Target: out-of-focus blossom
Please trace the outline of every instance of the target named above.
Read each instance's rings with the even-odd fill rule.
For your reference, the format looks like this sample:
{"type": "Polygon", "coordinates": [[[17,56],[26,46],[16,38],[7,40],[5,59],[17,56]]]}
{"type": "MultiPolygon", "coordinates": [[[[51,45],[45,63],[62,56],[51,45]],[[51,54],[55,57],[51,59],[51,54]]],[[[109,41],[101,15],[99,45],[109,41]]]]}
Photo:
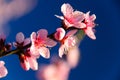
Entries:
{"type": "Polygon", "coordinates": [[[66,35],[65,34],[64,32],[65,32],[63,28],[58,28],[55,34],[58,34],[56,35],[55,36],[56,40],[60,40],[61,45],[59,49],[59,55],[61,58],[63,54],[67,54],[68,51],[70,47],[72,47],[76,45],[76,39],[73,35],[77,32],[77,30],[73,30],[69,31],[66,35]],[[65,36],[63,37],[64,34],[65,36]],[[58,29],[59,29],[59,30],[58,31],[58,29]],[[62,35],[62,38],[61,36],[62,35]]]}
{"type": "Polygon", "coordinates": [[[4,61],[0,61],[0,78],[1,78],[5,77],[8,73],[8,72],[5,66],[4,67],[5,62],[4,61]]]}
{"type": "Polygon", "coordinates": [[[34,55],[39,58],[40,55],[44,57],[45,58],[49,58],[50,57],[50,53],[48,47],[52,47],[56,45],[56,42],[53,40],[47,37],[48,35],[48,33],[46,29],[40,29],[37,33],[37,35],[34,31],[31,35],[32,47],[31,45],[30,50],[32,54],[33,55],[34,55]]]}
{"type": "Polygon", "coordinates": [[[8,27],[9,26],[6,26],[9,20],[10,21],[11,19],[15,19],[20,17],[29,12],[35,7],[36,3],[37,0],[0,0],[0,32],[6,32],[6,28],[9,32],[8,27]]]}
{"type": "Polygon", "coordinates": [[[69,64],[70,68],[75,68],[78,64],[80,56],[80,52],[78,46],[73,46],[75,47],[71,47],[68,52],[69,54],[66,55],[67,63],[69,64]]]}
{"type": "Polygon", "coordinates": [[[86,26],[87,27],[82,29],[85,31],[86,35],[90,37],[92,39],[96,39],[96,36],[94,34],[94,30],[93,29],[95,26],[94,19],[95,21],[96,17],[94,13],[91,17],[89,14],[91,12],[87,12],[85,15],[85,18],[84,23],[86,26]]]}
{"type": "Polygon", "coordinates": [[[11,43],[9,43],[5,44],[5,42],[6,38],[4,34],[0,34],[0,54],[2,57],[2,53],[10,50],[12,46],[11,43]]]}
{"type": "Polygon", "coordinates": [[[37,58],[35,56],[31,55],[31,53],[29,49],[29,48],[24,50],[23,47],[29,44],[30,44],[30,38],[26,38],[25,40],[24,34],[21,32],[19,32],[16,36],[16,42],[13,43],[14,46],[20,50],[21,50],[19,54],[18,52],[17,54],[19,57],[21,65],[24,70],[29,70],[30,68],[34,70],[37,70],[38,68],[38,64],[36,60],[37,58]]]}
{"type": "Polygon", "coordinates": [[[57,17],[63,20],[63,22],[65,25],[64,26],[66,29],[70,27],[83,28],[87,27],[81,22],[84,20],[84,13],[83,13],[79,11],[74,11],[74,10],[71,5],[67,3],[68,4],[63,4],[61,7],[61,11],[63,14],[63,16],[54,15],[57,17]]]}
{"type": "Polygon", "coordinates": [[[42,66],[38,72],[37,77],[38,75],[39,80],[68,80],[69,72],[70,72],[70,68],[66,62],[61,60],[57,60],[59,61],[56,61],[56,63],[48,64],[50,65],[44,65],[43,68],[42,66]]]}

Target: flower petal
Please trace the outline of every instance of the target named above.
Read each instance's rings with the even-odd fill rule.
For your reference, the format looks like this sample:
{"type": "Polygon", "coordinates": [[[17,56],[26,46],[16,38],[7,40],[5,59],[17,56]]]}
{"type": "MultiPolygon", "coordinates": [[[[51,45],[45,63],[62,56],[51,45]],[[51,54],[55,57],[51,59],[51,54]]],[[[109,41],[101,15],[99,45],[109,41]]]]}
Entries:
{"type": "Polygon", "coordinates": [[[66,54],[64,52],[65,46],[63,45],[61,45],[59,49],[59,57],[62,58],[63,54],[66,54]]]}
{"type": "Polygon", "coordinates": [[[81,28],[86,28],[86,24],[79,22],[78,25],[76,25],[75,24],[76,28],[83,29],[81,28]]]}
{"type": "Polygon", "coordinates": [[[30,47],[30,55],[35,56],[37,58],[41,57],[40,56],[39,49],[37,48],[33,45],[30,47]]]}
{"type": "Polygon", "coordinates": [[[68,37],[65,41],[64,44],[66,48],[72,47],[76,45],[76,37],[70,36],[72,37],[68,37]]]}
{"type": "Polygon", "coordinates": [[[43,40],[47,38],[48,33],[46,29],[41,29],[36,33],[38,34],[37,38],[39,38],[43,40]]]}
{"type": "Polygon", "coordinates": [[[31,35],[31,39],[33,42],[36,38],[36,33],[34,32],[33,31],[31,35]]]}
{"type": "Polygon", "coordinates": [[[28,56],[29,65],[30,63],[30,68],[34,70],[38,70],[38,64],[35,57],[33,56],[29,57],[28,56]]]}
{"type": "Polygon", "coordinates": [[[30,65],[28,61],[28,58],[25,58],[27,59],[23,61],[25,62],[20,62],[22,68],[27,71],[30,69],[30,65]]]}
{"type": "Polygon", "coordinates": [[[73,9],[71,5],[67,3],[68,4],[63,4],[61,7],[61,12],[62,12],[64,16],[69,17],[67,18],[71,17],[72,12],[73,14],[73,9]]]}
{"type": "Polygon", "coordinates": [[[5,77],[8,73],[8,72],[5,66],[3,65],[5,64],[4,61],[0,61],[0,78],[5,77]]]}
{"type": "Polygon", "coordinates": [[[89,16],[90,12],[89,10],[85,15],[85,18],[88,19],[90,15],[89,16]]]}
{"type": "Polygon", "coordinates": [[[62,16],[55,15],[56,17],[62,20],[65,18],[62,16]]]}
{"type": "Polygon", "coordinates": [[[39,50],[40,55],[45,58],[50,58],[50,53],[48,48],[44,47],[40,47],[39,50]]]}
{"type": "Polygon", "coordinates": [[[74,22],[79,22],[83,21],[85,17],[83,12],[78,11],[74,11],[73,16],[74,22]]]}
{"type": "Polygon", "coordinates": [[[92,28],[93,27],[86,27],[88,28],[84,30],[87,36],[89,36],[91,39],[95,40],[96,38],[95,34],[94,36],[94,32],[92,28]]]}
{"type": "Polygon", "coordinates": [[[96,18],[96,15],[94,14],[90,16],[90,18],[93,22],[96,18]]]}
{"type": "Polygon", "coordinates": [[[68,38],[68,36],[72,36],[79,30],[76,29],[74,30],[69,31],[66,35],[68,38]]]}
{"type": "Polygon", "coordinates": [[[49,38],[48,37],[45,43],[47,47],[54,47],[57,43],[57,42],[49,38]]]}
{"type": "Polygon", "coordinates": [[[22,32],[18,32],[20,33],[17,33],[16,38],[16,42],[21,43],[23,42],[25,38],[24,39],[24,34],[22,32]]]}
{"type": "Polygon", "coordinates": [[[25,46],[29,44],[30,42],[30,38],[26,38],[24,41],[23,47],[24,46],[25,46]]]}

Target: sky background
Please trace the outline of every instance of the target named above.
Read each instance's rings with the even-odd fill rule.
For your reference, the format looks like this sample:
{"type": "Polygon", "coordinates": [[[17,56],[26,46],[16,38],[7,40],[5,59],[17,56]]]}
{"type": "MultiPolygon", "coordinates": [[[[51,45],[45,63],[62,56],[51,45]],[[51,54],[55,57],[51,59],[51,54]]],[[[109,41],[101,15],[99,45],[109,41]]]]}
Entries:
{"type": "MultiPolygon", "coordinates": [[[[86,12],[91,11],[91,14],[96,14],[97,18],[95,22],[100,25],[95,28],[96,29],[96,33],[95,34],[97,38],[98,39],[94,40],[91,39],[86,36],[82,42],[80,46],[81,55],[79,64],[75,69],[71,70],[70,77],[69,75],[69,80],[120,80],[120,31],[120,5],[120,1],[118,0],[38,0],[37,6],[29,13],[25,15],[18,19],[10,21],[8,25],[9,29],[9,33],[7,37],[7,42],[11,42],[15,41],[15,37],[18,32],[23,32],[27,38],[28,37],[29,37],[32,32],[43,28],[48,30],[49,34],[55,31],[58,26],[59,28],[61,20],[57,18],[54,16],[55,14],[60,15],[62,15],[60,8],[63,3],[70,3],[73,7],[75,10],[79,10],[83,12],[86,12]]],[[[5,66],[6,66],[9,72],[9,74],[4,78],[0,79],[1,80],[37,80],[36,77],[36,72],[31,70],[27,71],[25,71],[20,67],[18,56],[14,55],[9,55],[11,56],[4,57],[0,59],[6,62],[5,66]]],[[[40,66],[44,63],[49,63],[49,59],[45,59],[41,57],[38,61],[40,66]]],[[[57,52],[58,47],[56,47],[51,49],[51,55],[56,54],[57,54],[58,50],[57,52]]]]}

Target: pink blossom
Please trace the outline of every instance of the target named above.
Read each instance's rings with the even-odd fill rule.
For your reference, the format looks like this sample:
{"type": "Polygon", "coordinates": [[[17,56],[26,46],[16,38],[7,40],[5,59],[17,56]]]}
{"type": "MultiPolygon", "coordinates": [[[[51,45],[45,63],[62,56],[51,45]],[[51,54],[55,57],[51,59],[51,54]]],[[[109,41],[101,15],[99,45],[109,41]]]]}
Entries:
{"type": "Polygon", "coordinates": [[[94,29],[95,25],[94,21],[96,18],[95,14],[94,13],[91,17],[89,14],[91,12],[87,12],[85,15],[83,12],[78,11],[74,11],[74,10],[71,5],[67,3],[68,4],[63,4],[61,7],[61,11],[63,14],[63,16],[54,15],[57,17],[63,20],[64,25],[65,29],[68,29],[69,27],[73,27],[84,30],[84,31],[86,34],[88,36],[92,39],[96,39],[95,35],[94,34],[93,27],[94,29]]]}
{"type": "Polygon", "coordinates": [[[34,31],[31,35],[32,47],[31,45],[30,50],[33,56],[34,55],[37,57],[41,56],[40,55],[44,57],[45,58],[49,58],[50,57],[50,53],[48,48],[46,47],[52,47],[56,45],[56,42],[46,36],[48,36],[48,34],[47,30],[43,29],[40,29],[37,33],[37,35],[34,31]]]}
{"type": "Polygon", "coordinates": [[[93,27],[94,29],[95,25],[94,21],[96,18],[95,14],[94,13],[91,17],[89,14],[91,12],[87,12],[85,15],[85,18],[84,23],[86,26],[86,28],[82,29],[85,31],[86,35],[90,37],[92,39],[96,39],[96,36],[95,38],[93,27]]]}
{"type": "Polygon", "coordinates": [[[68,54],[66,52],[70,49],[68,48],[75,46],[76,42],[76,40],[74,39],[77,39],[73,36],[77,31],[78,30],[73,30],[69,31],[65,36],[65,30],[62,28],[58,28],[54,36],[55,36],[55,39],[60,41],[61,45],[59,49],[59,55],[61,58],[63,54],[68,54]],[[62,34],[62,38],[61,36],[62,34]]]}
{"type": "Polygon", "coordinates": [[[8,72],[5,66],[4,67],[5,62],[4,61],[0,61],[0,78],[1,78],[5,77],[8,73],[8,72]]]}
{"type": "Polygon", "coordinates": [[[30,53],[29,48],[28,51],[27,49],[25,53],[20,55],[19,57],[21,62],[20,62],[23,69],[25,70],[29,70],[30,68],[34,70],[38,70],[38,64],[36,60],[36,57],[32,56],[30,53]]]}
{"type": "Polygon", "coordinates": [[[30,44],[30,38],[26,38],[26,40],[24,34],[21,32],[19,32],[16,36],[16,42],[13,43],[13,45],[17,48],[21,50],[21,53],[17,53],[19,56],[21,67],[25,70],[29,70],[30,68],[34,70],[37,70],[38,68],[38,64],[36,60],[37,58],[35,56],[31,55],[31,53],[28,47],[28,49],[23,49],[23,47],[29,44],[30,44]]]}
{"type": "Polygon", "coordinates": [[[56,63],[48,64],[50,65],[45,65],[42,67],[41,68],[38,73],[38,76],[39,80],[68,80],[69,72],[70,72],[70,68],[66,62],[61,60],[57,60],[59,61],[56,61],[56,63]]]}
{"type": "Polygon", "coordinates": [[[73,27],[80,28],[85,28],[86,27],[82,22],[84,19],[84,13],[83,13],[79,11],[74,11],[74,10],[71,5],[67,3],[68,4],[63,4],[61,7],[61,11],[63,14],[63,16],[54,15],[57,17],[63,20],[63,21],[65,25],[64,27],[67,29],[67,28],[71,27],[75,26],[73,27]]]}

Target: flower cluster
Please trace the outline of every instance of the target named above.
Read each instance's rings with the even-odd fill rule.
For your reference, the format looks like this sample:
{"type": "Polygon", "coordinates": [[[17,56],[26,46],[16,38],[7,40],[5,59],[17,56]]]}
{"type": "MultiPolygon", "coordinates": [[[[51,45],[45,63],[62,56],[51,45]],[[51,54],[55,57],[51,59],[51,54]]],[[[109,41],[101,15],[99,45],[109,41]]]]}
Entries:
{"type": "MultiPolygon", "coordinates": [[[[74,10],[70,4],[66,3],[61,6],[61,11],[63,14],[63,16],[54,15],[56,16],[56,17],[61,19],[62,21],[61,27],[57,28],[55,32],[52,34],[48,34],[48,31],[45,29],[41,29],[36,32],[32,32],[30,36],[30,38],[25,38],[24,34],[21,32],[19,32],[16,36],[16,41],[12,43],[15,48],[14,50],[10,50],[12,49],[12,44],[10,43],[5,44],[5,39],[4,35],[0,35],[0,57],[7,56],[5,55],[15,54],[19,57],[20,63],[22,68],[27,71],[30,69],[34,70],[38,70],[38,66],[37,59],[41,58],[39,57],[41,56],[45,58],[50,58],[50,49],[48,48],[51,48],[57,45],[57,43],[60,43],[60,46],[58,50],[59,55],[60,59],[64,59],[64,61],[59,60],[57,61],[53,64],[49,66],[43,66],[46,68],[43,68],[41,77],[45,79],[42,80],[67,80],[65,76],[64,75],[69,76],[68,75],[68,74],[71,68],[75,68],[77,66],[79,59],[80,54],[78,46],[79,46],[78,44],[84,36],[83,34],[85,34],[92,39],[95,40],[96,38],[94,34],[94,29],[95,25],[94,21],[96,18],[96,16],[94,14],[90,16],[90,12],[84,13],[80,11],[74,10]],[[60,71],[66,72],[64,74],[60,71]],[[56,75],[56,77],[53,76],[56,75]],[[63,75],[61,75],[62,73],[63,75]],[[82,38],[79,38],[80,37],[82,38]],[[49,72],[51,73],[48,73],[49,72]]],[[[0,78],[6,76],[8,72],[7,73],[7,69],[4,66],[5,63],[2,61],[0,61],[0,78]]]]}
{"type": "Polygon", "coordinates": [[[93,27],[94,29],[95,25],[94,21],[96,18],[95,14],[94,13],[91,17],[90,14],[89,16],[90,12],[85,13],[78,11],[74,11],[74,10],[70,4],[63,4],[61,8],[61,12],[63,13],[63,16],[59,16],[57,15],[55,16],[63,20],[64,28],[67,29],[71,27],[74,27],[75,28],[84,30],[85,34],[91,38],[94,39],[96,39],[96,36],[95,38],[93,27]]]}

